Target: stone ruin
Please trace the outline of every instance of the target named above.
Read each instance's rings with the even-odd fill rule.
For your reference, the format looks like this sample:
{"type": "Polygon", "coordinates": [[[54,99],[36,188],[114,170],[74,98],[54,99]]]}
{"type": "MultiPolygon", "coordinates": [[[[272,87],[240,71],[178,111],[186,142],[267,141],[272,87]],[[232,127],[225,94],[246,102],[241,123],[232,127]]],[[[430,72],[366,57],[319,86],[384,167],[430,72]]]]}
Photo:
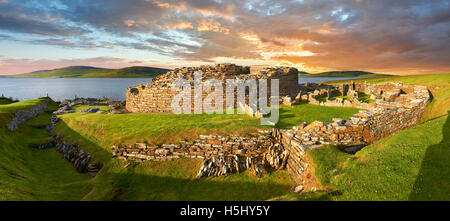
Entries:
{"type": "Polygon", "coordinates": [[[357,83],[353,82],[350,84],[345,84],[338,86],[310,84],[302,85],[299,94],[296,98],[297,102],[304,102],[328,106],[345,106],[363,108],[358,113],[348,119],[341,119],[335,118],[332,123],[325,124],[319,121],[316,121],[309,124],[303,123],[288,130],[280,130],[280,134],[278,138],[281,142],[282,146],[287,149],[290,155],[288,162],[289,171],[296,182],[301,183],[303,179],[303,174],[306,167],[304,155],[306,149],[327,145],[334,145],[340,147],[343,151],[352,153],[364,146],[396,133],[419,123],[425,111],[428,104],[431,100],[431,95],[425,86],[412,86],[404,85],[399,82],[393,82],[378,84],[357,83]],[[367,94],[373,99],[373,103],[364,103],[358,100],[358,94],[367,94]],[[328,99],[334,95],[346,95],[349,99],[345,101],[328,99]],[[327,97],[326,102],[319,102],[316,98],[327,93],[332,94],[327,97]]]}
{"type": "MultiPolygon", "coordinates": [[[[328,145],[336,145],[344,151],[352,153],[367,145],[419,123],[431,99],[431,95],[426,87],[404,85],[399,82],[393,82],[378,84],[371,84],[354,82],[337,85],[316,84],[312,83],[298,85],[298,71],[294,68],[269,68],[261,70],[257,73],[249,73],[249,68],[228,64],[208,66],[175,69],[157,78],[150,84],[142,84],[127,89],[127,100],[126,107],[130,112],[149,113],[169,113],[172,98],[180,92],[171,91],[171,85],[176,77],[182,77],[192,82],[194,71],[201,69],[204,73],[203,78],[230,79],[236,78],[247,79],[280,79],[280,102],[285,105],[304,103],[327,106],[346,107],[355,107],[363,110],[348,119],[342,119],[334,118],[332,123],[325,124],[319,120],[309,124],[300,122],[291,129],[275,129],[252,138],[246,137],[224,137],[212,135],[203,135],[193,142],[181,141],[177,144],[168,144],[157,147],[141,144],[125,147],[113,146],[113,153],[117,158],[137,161],[160,160],[169,160],[184,157],[205,159],[197,177],[224,175],[246,169],[251,169],[258,175],[274,169],[287,168],[292,177],[298,184],[302,185],[308,164],[305,155],[307,149],[328,145]]],[[[235,104],[239,108],[245,109],[245,113],[257,117],[261,117],[261,113],[256,112],[255,108],[247,104],[235,104]]]]}
{"type": "MultiPolygon", "coordinates": [[[[158,77],[154,78],[152,83],[147,83],[134,86],[127,89],[126,102],[126,109],[131,112],[140,113],[172,113],[171,105],[173,98],[182,91],[176,91],[171,90],[175,80],[182,77],[190,82],[194,82],[194,72],[199,71],[203,72],[203,80],[202,84],[205,85],[207,79],[216,79],[221,81],[225,90],[225,80],[230,79],[239,79],[243,80],[252,79],[279,79],[280,96],[295,96],[298,92],[298,69],[287,67],[268,68],[260,70],[256,73],[250,73],[250,67],[245,67],[232,64],[219,64],[211,66],[189,67],[178,68],[158,77]]],[[[194,104],[194,93],[191,93],[192,99],[191,107],[193,112],[194,104]]],[[[208,92],[202,91],[202,100],[208,96],[208,92]]],[[[226,93],[224,93],[223,102],[224,100],[224,110],[226,109],[225,102],[227,98],[226,93]]],[[[236,101],[236,89],[232,100],[236,101]]],[[[268,96],[270,99],[270,89],[268,89],[268,96]]],[[[234,101],[234,107],[237,108],[237,103],[234,101]]],[[[270,88],[270,81],[268,81],[268,88],[270,88]]],[[[248,103],[248,96],[245,101],[248,103]]]]}

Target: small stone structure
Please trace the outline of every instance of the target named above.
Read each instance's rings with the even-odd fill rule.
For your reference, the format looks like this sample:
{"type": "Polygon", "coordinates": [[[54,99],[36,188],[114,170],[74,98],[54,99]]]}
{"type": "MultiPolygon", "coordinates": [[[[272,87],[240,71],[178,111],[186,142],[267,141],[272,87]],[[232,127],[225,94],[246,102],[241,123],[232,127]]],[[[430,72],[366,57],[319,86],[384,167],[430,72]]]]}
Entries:
{"type": "MultiPolygon", "coordinates": [[[[250,73],[250,68],[231,64],[220,64],[212,66],[188,67],[178,68],[154,79],[152,83],[141,84],[127,89],[126,104],[126,109],[131,112],[140,113],[171,113],[172,99],[182,91],[172,91],[172,86],[177,78],[187,79],[190,83],[194,81],[194,72],[199,71],[203,72],[203,80],[202,85],[206,86],[204,80],[211,79],[216,79],[221,81],[224,91],[226,87],[225,83],[227,79],[239,79],[243,80],[252,79],[268,79],[268,88],[270,88],[270,79],[279,79],[279,96],[295,96],[298,91],[298,70],[290,67],[267,68],[261,70],[257,73],[250,73]]],[[[233,96],[234,107],[237,107],[236,96],[236,90],[233,96]]],[[[202,93],[202,101],[210,94],[204,91],[202,93]]],[[[192,100],[191,108],[194,109],[194,94],[192,89],[192,100]]],[[[226,92],[223,96],[224,110],[226,107],[226,92]]],[[[270,99],[270,89],[268,89],[268,96],[270,99]]],[[[248,102],[248,97],[245,101],[248,102]]]]}

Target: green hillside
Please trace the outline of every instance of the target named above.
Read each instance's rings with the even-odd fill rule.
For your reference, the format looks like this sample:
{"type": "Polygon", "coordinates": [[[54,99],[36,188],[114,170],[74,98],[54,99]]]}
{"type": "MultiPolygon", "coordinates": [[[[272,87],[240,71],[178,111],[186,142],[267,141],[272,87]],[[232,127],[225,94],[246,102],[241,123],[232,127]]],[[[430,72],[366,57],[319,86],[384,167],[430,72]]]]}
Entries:
{"type": "MultiPolygon", "coordinates": [[[[87,175],[78,173],[73,166],[69,163],[57,152],[55,148],[40,150],[31,147],[35,144],[41,144],[49,141],[49,137],[47,133],[42,127],[48,124],[51,114],[47,113],[40,116],[23,124],[18,131],[12,132],[6,130],[6,125],[10,120],[15,112],[19,110],[25,110],[37,105],[42,104],[46,98],[19,102],[10,104],[0,105],[0,201],[7,200],[78,200],[90,191],[89,176],[87,175]]],[[[50,100],[49,109],[53,109],[57,108],[57,104],[50,100]]]]}
{"type": "Polygon", "coordinates": [[[304,77],[370,77],[374,76],[373,77],[377,76],[378,77],[387,76],[391,76],[393,75],[382,74],[378,74],[370,72],[360,71],[330,71],[328,72],[324,72],[315,74],[303,75],[300,76],[304,77]]]}
{"type": "Polygon", "coordinates": [[[155,77],[162,74],[166,73],[169,69],[156,68],[152,67],[144,67],[138,66],[130,67],[119,69],[107,69],[94,67],[84,66],[71,66],[69,67],[62,68],[51,70],[45,70],[32,72],[24,74],[13,75],[7,77],[24,78],[146,78],[155,77]]]}

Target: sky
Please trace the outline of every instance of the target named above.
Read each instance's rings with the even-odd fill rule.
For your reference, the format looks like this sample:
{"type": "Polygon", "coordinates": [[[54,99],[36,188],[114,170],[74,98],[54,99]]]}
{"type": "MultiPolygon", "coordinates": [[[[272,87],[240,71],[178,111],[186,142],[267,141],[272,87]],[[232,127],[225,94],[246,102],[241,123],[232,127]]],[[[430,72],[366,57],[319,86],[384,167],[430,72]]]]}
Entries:
{"type": "Polygon", "coordinates": [[[312,73],[336,70],[361,70],[379,73],[406,75],[411,74],[450,73],[450,9],[448,0],[280,0],[192,0],[186,1],[160,0],[0,0],[0,74],[16,74],[79,65],[113,68],[133,66],[151,66],[169,68],[219,63],[235,63],[241,65],[288,65],[312,73]]]}

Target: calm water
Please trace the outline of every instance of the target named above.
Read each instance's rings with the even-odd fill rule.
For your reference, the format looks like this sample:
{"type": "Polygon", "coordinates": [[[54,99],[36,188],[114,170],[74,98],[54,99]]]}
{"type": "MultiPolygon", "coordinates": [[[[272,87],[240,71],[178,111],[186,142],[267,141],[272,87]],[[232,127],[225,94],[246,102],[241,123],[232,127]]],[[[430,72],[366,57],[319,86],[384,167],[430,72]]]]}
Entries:
{"type": "Polygon", "coordinates": [[[96,98],[107,97],[113,100],[126,100],[126,88],[142,83],[147,83],[151,82],[151,78],[41,78],[0,78],[0,95],[3,94],[7,97],[12,97],[21,100],[27,100],[49,95],[53,100],[60,101],[66,99],[71,99],[75,97],[94,97],[96,98]]]}
{"type": "MultiPolygon", "coordinates": [[[[147,83],[151,82],[151,78],[0,78],[0,94],[20,100],[26,100],[33,99],[48,95],[54,100],[59,101],[66,99],[71,99],[75,97],[94,97],[96,98],[107,97],[113,100],[126,100],[126,88],[142,83],[147,83]]],[[[329,81],[353,79],[357,79],[358,77],[349,78],[339,77],[332,78],[328,77],[311,77],[307,78],[299,78],[299,83],[316,83],[329,81]]]]}

